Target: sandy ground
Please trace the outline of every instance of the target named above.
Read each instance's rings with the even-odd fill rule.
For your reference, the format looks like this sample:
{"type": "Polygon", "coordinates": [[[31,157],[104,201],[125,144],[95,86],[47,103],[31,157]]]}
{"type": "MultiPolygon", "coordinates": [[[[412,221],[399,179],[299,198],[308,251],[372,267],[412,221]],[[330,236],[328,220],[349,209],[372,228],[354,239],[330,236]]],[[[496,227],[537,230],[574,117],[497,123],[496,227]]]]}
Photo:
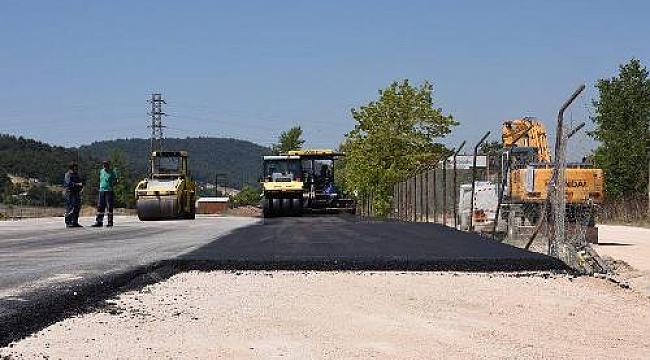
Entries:
{"type": "Polygon", "coordinates": [[[647,359],[650,355],[650,299],[634,291],[624,289],[603,279],[537,274],[520,275],[503,274],[361,272],[249,272],[183,273],[137,292],[129,292],[112,301],[101,311],[65,320],[0,351],[11,359],[400,359],[475,359],[486,358],[519,359],[551,358],[556,359],[647,359]]]}
{"type": "Polygon", "coordinates": [[[650,229],[644,228],[624,226],[604,225],[599,225],[599,244],[593,245],[593,248],[604,258],[610,263],[614,271],[627,281],[633,288],[649,296],[650,296],[650,229]]]}
{"type": "Polygon", "coordinates": [[[601,239],[600,243],[593,246],[601,256],[609,256],[626,262],[631,266],[639,270],[650,271],[650,229],[644,228],[624,226],[606,225],[599,225],[599,236],[601,239]]]}

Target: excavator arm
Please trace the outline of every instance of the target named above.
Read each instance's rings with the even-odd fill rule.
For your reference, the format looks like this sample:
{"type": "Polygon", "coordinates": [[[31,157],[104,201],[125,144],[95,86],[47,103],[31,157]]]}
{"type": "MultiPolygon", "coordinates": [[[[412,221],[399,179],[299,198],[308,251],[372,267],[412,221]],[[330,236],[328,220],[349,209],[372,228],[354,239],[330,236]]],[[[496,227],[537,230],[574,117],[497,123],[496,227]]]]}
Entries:
{"type": "Polygon", "coordinates": [[[526,117],[521,119],[505,121],[502,127],[502,138],[504,148],[513,147],[529,147],[536,149],[537,161],[543,163],[551,163],[551,155],[546,132],[541,122],[533,118],[526,117]]]}

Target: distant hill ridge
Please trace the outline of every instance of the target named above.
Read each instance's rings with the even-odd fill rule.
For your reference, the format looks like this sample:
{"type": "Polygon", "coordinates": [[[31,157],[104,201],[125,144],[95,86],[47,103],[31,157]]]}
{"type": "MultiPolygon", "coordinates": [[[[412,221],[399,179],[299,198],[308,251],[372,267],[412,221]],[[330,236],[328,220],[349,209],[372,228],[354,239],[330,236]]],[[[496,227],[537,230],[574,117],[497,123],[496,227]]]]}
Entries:
{"type": "MultiPolygon", "coordinates": [[[[226,174],[225,176],[219,175],[219,183],[239,188],[245,183],[256,184],[261,173],[262,156],[268,154],[271,149],[248,141],[228,138],[197,137],[199,138],[164,138],[163,143],[163,149],[171,151],[187,150],[190,172],[197,181],[214,182],[215,174],[226,174]]],[[[90,154],[94,158],[100,159],[108,157],[112,150],[119,150],[124,153],[130,170],[135,173],[144,174],[148,172],[148,164],[150,145],[150,139],[119,139],[115,140],[95,142],[89,145],[80,146],[81,152],[90,154]]]]}
{"type": "MultiPolygon", "coordinates": [[[[109,157],[110,151],[117,150],[124,152],[125,159],[131,173],[143,176],[148,172],[148,164],[150,139],[121,139],[95,142],[75,148],[66,148],[47,144],[36,140],[4,134],[0,134],[0,172],[42,180],[59,185],[70,161],[80,161],[82,169],[95,169],[98,162],[109,157]]],[[[215,174],[227,174],[219,177],[219,183],[239,188],[245,183],[256,183],[261,172],[261,157],[268,153],[271,149],[248,141],[228,138],[216,138],[201,137],[197,138],[166,138],[163,142],[164,150],[183,150],[188,151],[190,171],[196,180],[201,181],[214,182],[215,174]]]]}

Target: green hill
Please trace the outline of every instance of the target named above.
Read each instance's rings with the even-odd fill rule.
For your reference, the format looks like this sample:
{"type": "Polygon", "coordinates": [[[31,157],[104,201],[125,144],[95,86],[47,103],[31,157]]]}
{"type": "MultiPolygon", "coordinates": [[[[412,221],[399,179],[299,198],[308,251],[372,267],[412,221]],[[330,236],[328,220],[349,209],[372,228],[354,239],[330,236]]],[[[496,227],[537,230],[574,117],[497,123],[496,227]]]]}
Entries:
{"type": "MultiPolygon", "coordinates": [[[[148,173],[150,139],[123,139],[97,142],[77,148],[66,148],[47,144],[36,140],[4,134],[0,134],[0,202],[15,202],[17,194],[27,192],[27,202],[37,204],[62,205],[60,190],[45,187],[46,184],[61,185],[69,163],[75,161],[79,162],[82,176],[88,179],[87,185],[84,189],[84,202],[92,204],[96,196],[97,186],[97,173],[101,166],[101,161],[108,158],[112,151],[118,150],[122,153],[126,169],[122,171],[124,187],[131,188],[148,173]],[[12,184],[9,175],[38,180],[23,184],[12,184]]],[[[256,185],[261,171],[261,157],[269,152],[269,148],[242,140],[222,138],[194,138],[176,139],[165,139],[163,143],[165,150],[184,150],[188,152],[190,171],[196,181],[215,183],[215,174],[219,174],[219,185],[240,188],[245,184],[256,185]]],[[[132,206],[134,198],[127,196],[118,205],[132,206]]],[[[132,191],[126,191],[130,196],[132,191]]]]}
{"type": "MultiPolygon", "coordinates": [[[[216,138],[200,137],[198,138],[166,138],[163,142],[163,150],[183,150],[188,152],[190,172],[197,181],[214,182],[215,174],[226,174],[226,176],[219,175],[219,183],[238,188],[247,183],[256,184],[261,171],[261,157],[269,152],[269,148],[258,145],[248,141],[225,138],[216,138]]],[[[94,158],[100,159],[107,158],[111,151],[119,150],[124,153],[126,162],[132,173],[145,175],[148,171],[148,166],[150,143],[150,139],[119,139],[115,140],[95,142],[91,144],[80,147],[81,152],[90,154],[94,158]]]]}
{"type": "Polygon", "coordinates": [[[57,185],[62,183],[64,174],[68,168],[68,164],[72,161],[76,161],[80,162],[81,168],[92,168],[94,162],[88,154],[79,151],[75,148],[65,148],[51,145],[35,140],[3,134],[0,134],[0,173],[11,174],[27,178],[31,178],[57,185]]]}

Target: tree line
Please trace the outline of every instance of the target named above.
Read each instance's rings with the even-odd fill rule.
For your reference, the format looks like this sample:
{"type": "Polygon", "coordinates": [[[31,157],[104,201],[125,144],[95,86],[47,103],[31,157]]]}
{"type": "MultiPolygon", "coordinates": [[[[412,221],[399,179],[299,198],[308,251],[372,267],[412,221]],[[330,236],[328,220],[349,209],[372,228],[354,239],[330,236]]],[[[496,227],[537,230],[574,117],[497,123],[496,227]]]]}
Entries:
{"type": "MultiPolygon", "coordinates": [[[[0,135],[0,202],[7,203],[58,206],[63,204],[60,185],[71,161],[79,162],[81,176],[86,180],[82,195],[83,203],[94,206],[98,189],[98,176],[103,160],[111,160],[120,180],[116,188],[116,207],[135,207],[134,190],[136,183],[148,175],[150,142],[146,139],[123,139],[97,142],[77,148],[65,148],[51,145],[38,141],[10,135],[0,135]],[[9,175],[18,176],[29,180],[26,184],[12,183],[9,175]]],[[[219,185],[240,188],[247,184],[256,189],[261,170],[261,156],[269,153],[271,149],[244,140],[211,138],[193,138],[177,139],[164,139],[164,145],[167,150],[188,150],[190,171],[196,181],[214,183],[216,173],[225,174],[219,176],[219,185]]]]}

